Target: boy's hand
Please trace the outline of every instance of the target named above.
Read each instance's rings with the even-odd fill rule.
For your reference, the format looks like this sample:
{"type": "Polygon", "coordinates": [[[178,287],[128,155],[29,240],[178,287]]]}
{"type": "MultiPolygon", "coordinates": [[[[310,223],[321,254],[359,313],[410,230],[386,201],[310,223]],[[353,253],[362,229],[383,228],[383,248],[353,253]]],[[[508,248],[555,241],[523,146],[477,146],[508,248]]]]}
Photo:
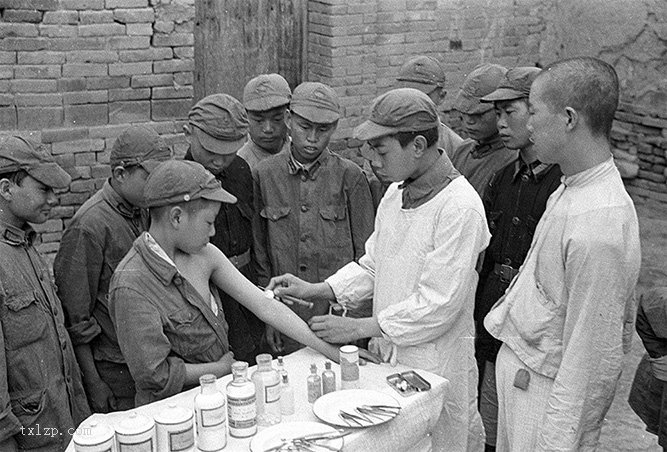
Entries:
{"type": "Polygon", "coordinates": [[[383,362],[382,361],[378,355],[367,350],[368,349],[359,348],[359,353],[360,359],[364,359],[375,364],[379,364],[383,362]]]}
{"type": "Polygon", "coordinates": [[[276,277],[271,278],[266,288],[268,290],[272,290],[277,297],[281,297],[283,295],[289,295],[294,297],[307,299],[311,297],[309,287],[313,285],[291,274],[287,273],[276,277]]]}
{"type": "Polygon", "coordinates": [[[351,342],[362,338],[356,326],[357,320],[352,318],[329,315],[313,316],[308,322],[311,329],[319,338],[329,343],[342,344],[351,342]]]}
{"type": "Polygon", "coordinates": [[[85,382],[85,387],[91,410],[95,413],[107,413],[116,409],[116,403],[114,395],[108,385],[100,379],[98,379],[92,382],[85,382]]]}
{"type": "Polygon", "coordinates": [[[266,326],[265,335],[266,340],[269,346],[274,353],[278,353],[283,351],[283,344],[281,338],[281,333],[277,330],[271,326],[267,324],[266,326]]]}

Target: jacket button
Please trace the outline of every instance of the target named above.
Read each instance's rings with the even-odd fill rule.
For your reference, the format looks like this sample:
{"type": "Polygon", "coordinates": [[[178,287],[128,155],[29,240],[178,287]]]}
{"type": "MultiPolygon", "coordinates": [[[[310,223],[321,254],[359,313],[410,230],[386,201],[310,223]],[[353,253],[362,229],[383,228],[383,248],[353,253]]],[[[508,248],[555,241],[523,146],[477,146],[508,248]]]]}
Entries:
{"type": "Polygon", "coordinates": [[[516,226],[520,224],[521,222],[520,218],[519,218],[515,216],[515,217],[512,218],[512,224],[516,226]]]}
{"type": "Polygon", "coordinates": [[[308,207],[306,205],[302,205],[300,209],[302,212],[306,212],[308,211],[308,207]]]}
{"type": "Polygon", "coordinates": [[[307,236],[305,234],[300,237],[301,242],[305,242],[307,240],[307,236]]]}
{"type": "Polygon", "coordinates": [[[305,272],[307,270],[307,266],[303,264],[302,263],[299,267],[299,270],[303,272],[305,272]]]}

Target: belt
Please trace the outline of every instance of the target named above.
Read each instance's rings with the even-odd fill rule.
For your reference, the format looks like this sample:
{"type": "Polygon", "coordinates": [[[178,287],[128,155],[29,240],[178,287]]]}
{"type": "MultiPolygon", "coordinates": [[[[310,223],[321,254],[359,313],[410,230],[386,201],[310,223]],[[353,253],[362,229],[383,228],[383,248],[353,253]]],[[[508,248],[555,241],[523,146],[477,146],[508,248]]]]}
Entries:
{"type": "Polygon", "coordinates": [[[247,250],[247,251],[241,254],[234,256],[228,258],[231,263],[238,269],[242,268],[250,263],[250,250],[247,250]]]}
{"type": "Polygon", "coordinates": [[[519,270],[505,264],[498,264],[497,262],[494,266],[493,273],[494,274],[500,277],[501,282],[509,284],[512,280],[519,272],[519,270]]]}

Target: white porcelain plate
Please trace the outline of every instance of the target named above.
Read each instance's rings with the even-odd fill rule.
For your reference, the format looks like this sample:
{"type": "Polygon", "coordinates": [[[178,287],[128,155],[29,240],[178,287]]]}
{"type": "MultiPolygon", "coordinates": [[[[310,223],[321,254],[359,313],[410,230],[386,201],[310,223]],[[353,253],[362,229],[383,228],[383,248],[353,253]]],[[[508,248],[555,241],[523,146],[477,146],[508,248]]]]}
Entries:
{"type": "MultiPolygon", "coordinates": [[[[337,430],[328,425],[317,422],[287,422],[278,424],[259,431],[253,438],[250,443],[250,452],[264,452],[268,450],[278,450],[285,440],[311,435],[328,433],[335,434],[337,430]]],[[[314,446],[309,446],[314,450],[319,452],[338,451],[342,450],[344,443],[344,437],[334,439],[316,442],[323,445],[322,447],[314,446]]]]}
{"type": "Polygon", "coordinates": [[[352,427],[359,428],[382,424],[394,418],[400,412],[400,403],[392,396],[379,391],[360,389],[349,389],[328,393],[317,399],[313,406],[313,412],[319,419],[330,424],[343,427],[352,427]],[[341,411],[353,416],[345,418],[341,416],[341,411]]]}

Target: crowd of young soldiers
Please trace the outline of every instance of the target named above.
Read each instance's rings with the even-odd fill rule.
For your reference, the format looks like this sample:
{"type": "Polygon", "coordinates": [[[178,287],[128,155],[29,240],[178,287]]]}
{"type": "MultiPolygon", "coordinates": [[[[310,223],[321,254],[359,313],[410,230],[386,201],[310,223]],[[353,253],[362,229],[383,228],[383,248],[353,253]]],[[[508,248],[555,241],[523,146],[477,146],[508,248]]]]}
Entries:
{"type": "Polygon", "coordinates": [[[6,364],[0,372],[0,450],[63,450],[79,422],[90,413],[124,409],[167,397],[196,384],[202,373],[227,374],[234,359],[252,360],[258,352],[290,353],[304,344],[337,360],[337,344],[371,339],[366,358],[427,369],[451,380],[453,391],[434,433],[436,450],[594,450],[619,376],[629,321],[634,315],[633,292],[639,269],[639,244],[636,214],[610,156],[609,131],[618,100],[618,79],[612,67],[591,57],[559,61],[546,69],[481,65],[468,75],[455,101],[470,139],[464,140],[443,123],[436,109],[445,96],[445,73],[435,58],[417,57],[406,62],[397,75],[396,88],[375,99],[367,120],[353,131],[372,174],[327,149],[341,113],[336,95],[328,85],[306,82],[292,90],[279,74],[263,74],[247,82],[242,103],[225,93],[206,96],[191,109],[185,129],[190,145],[184,160],[175,160],[159,135],[147,127],[131,126],[118,137],[111,152],[111,176],[103,188],[81,207],[66,229],[54,264],[55,284],[34,246],[30,223],[44,223],[57,199],[53,190],[68,187],[70,178],[40,146],[17,136],[0,138],[0,349],[6,364]],[[288,306],[265,296],[256,284],[313,301],[313,307],[288,306]],[[57,428],[61,435],[49,437],[26,434],[35,424],[57,428]]]}

